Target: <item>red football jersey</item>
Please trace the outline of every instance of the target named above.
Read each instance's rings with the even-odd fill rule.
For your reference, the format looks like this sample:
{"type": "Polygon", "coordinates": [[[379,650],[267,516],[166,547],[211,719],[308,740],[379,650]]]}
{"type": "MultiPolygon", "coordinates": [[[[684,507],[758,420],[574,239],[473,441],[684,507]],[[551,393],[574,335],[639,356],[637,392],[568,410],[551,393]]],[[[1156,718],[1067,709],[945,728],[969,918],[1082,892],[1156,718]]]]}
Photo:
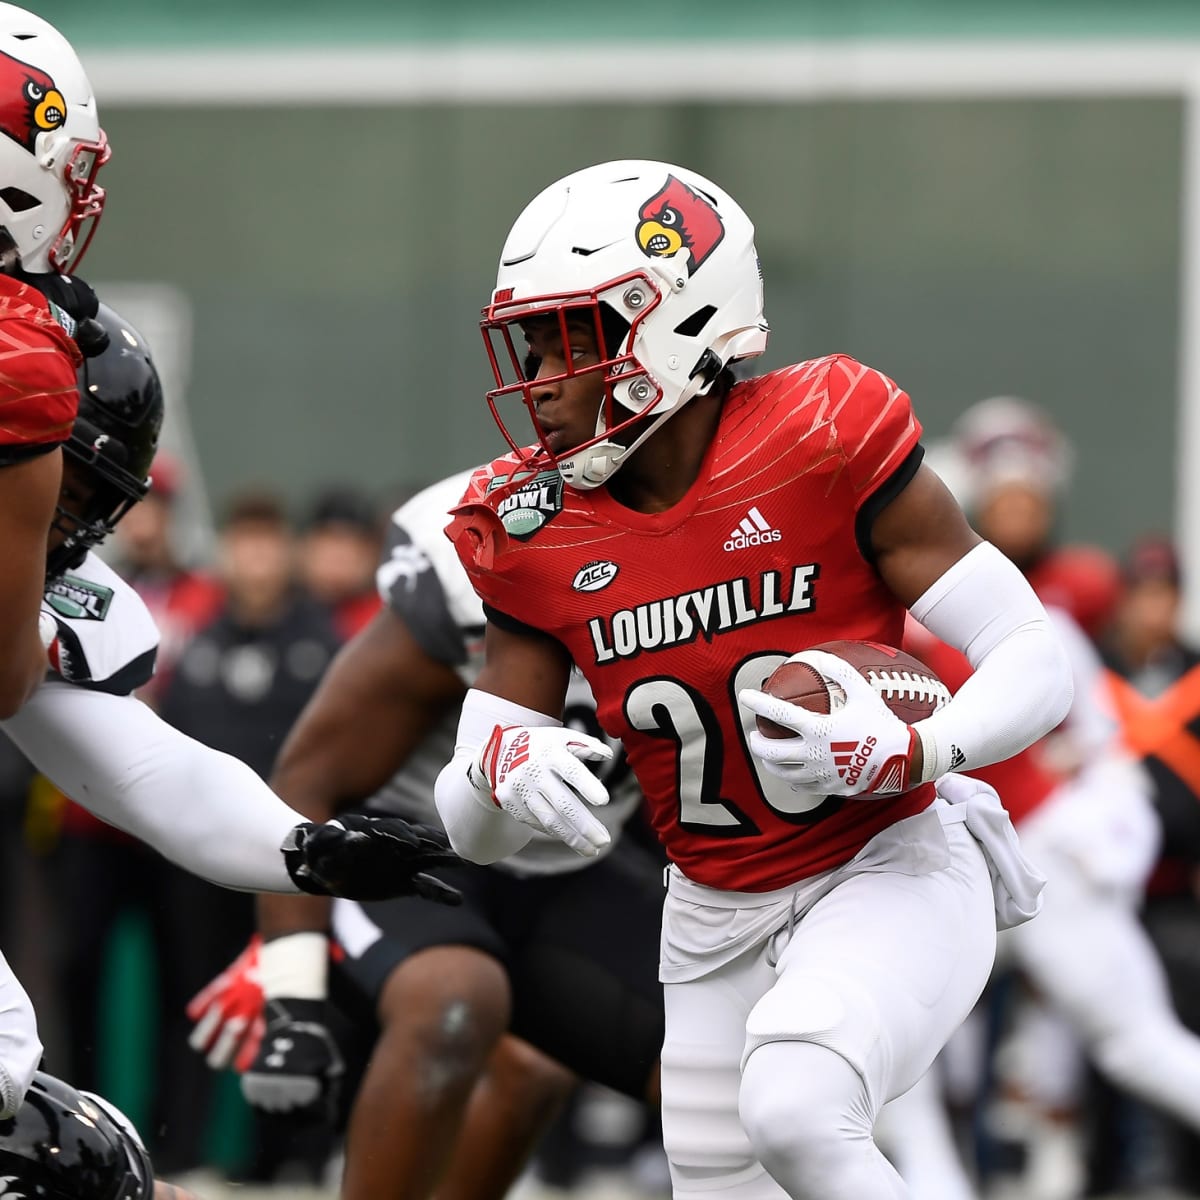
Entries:
{"type": "Polygon", "coordinates": [[[76,371],[82,360],[74,340],[56,320],[46,299],[36,290],[8,276],[0,275],[0,466],[28,457],[36,448],[50,448],[67,440],[77,414],[78,400],[76,371]]]}
{"type": "Polygon", "coordinates": [[[667,512],[646,515],[620,506],[605,490],[566,489],[556,469],[546,470],[512,490],[503,487],[518,458],[508,455],[476,473],[448,531],[479,595],[497,615],[551,634],[567,648],[596,694],[598,718],[609,736],[621,739],[649,804],[651,819],[670,856],[690,878],[707,885],[737,891],[770,891],[847,862],[882,828],[922,810],[933,800],[929,785],[889,798],[814,800],[765,772],[745,744],[755,718],[736,704],[738,689],[758,685],[792,652],[832,639],[859,639],[899,645],[906,613],[858,549],[859,513],[873,495],[877,505],[910,479],[920,462],[919,428],[906,394],[885,376],[843,355],[803,363],[736,385],[729,395],[699,477],[685,496],[667,512]]]}

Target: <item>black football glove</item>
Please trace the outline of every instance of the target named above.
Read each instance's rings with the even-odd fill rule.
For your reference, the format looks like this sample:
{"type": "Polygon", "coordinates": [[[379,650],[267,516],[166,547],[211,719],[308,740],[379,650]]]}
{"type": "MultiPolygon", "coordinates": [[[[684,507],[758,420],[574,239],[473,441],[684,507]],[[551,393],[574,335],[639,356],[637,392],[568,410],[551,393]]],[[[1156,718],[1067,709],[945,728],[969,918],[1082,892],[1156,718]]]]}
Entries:
{"type": "Polygon", "coordinates": [[[306,822],[292,828],[281,847],[290,877],[303,892],[370,901],[415,894],[441,903],[456,905],[462,902],[461,892],[426,872],[434,867],[462,865],[462,861],[451,849],[443,831],[394,817],[344,814],[323,824],[306,822]]]}
{"type": "Polygon", "coordinates": [[[109,340],[107,332],[96,318],[99,302],[95,292],[87,283],[77,277],[50,272],[29,272],[18,266],[10,272],[17,279],[41,292],[46,298],[65,312],[76,323],[72,335],[84,357],[94,357],[106,350],[109,340]]]}
{"type": "Polygon", "coordinates": [[[332,1119],[339,1084],[345,1070],[343,1057],[326,1023],[326,1001],[310,999],[274,999],[265,1001],[264,1014],[266,1025],[262,1041],[254,1061],[241,1077],[241,1088],[246,1101],[255,1108],[272,1113],[313,1113],[327,1119],[332,1119]]]}

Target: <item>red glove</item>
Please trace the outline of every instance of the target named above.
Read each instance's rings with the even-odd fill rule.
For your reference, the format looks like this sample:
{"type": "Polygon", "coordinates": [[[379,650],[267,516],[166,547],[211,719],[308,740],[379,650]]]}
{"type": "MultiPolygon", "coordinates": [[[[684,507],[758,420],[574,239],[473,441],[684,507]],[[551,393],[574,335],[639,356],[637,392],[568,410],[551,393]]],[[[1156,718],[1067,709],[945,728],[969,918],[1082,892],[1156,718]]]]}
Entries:
{"type": "Polygon", "coordinates": [[[261,938],[256,934],[236,960],[193,998],[186,1008],[187,1017],[196,1024],[189,1038],[190,1047],[205,1055],[208,1066],[216,1070],[232,1067],[242,1073],[255,1061],[265,1031],[264,998],[259,971],[259,953],[261,938]]]}

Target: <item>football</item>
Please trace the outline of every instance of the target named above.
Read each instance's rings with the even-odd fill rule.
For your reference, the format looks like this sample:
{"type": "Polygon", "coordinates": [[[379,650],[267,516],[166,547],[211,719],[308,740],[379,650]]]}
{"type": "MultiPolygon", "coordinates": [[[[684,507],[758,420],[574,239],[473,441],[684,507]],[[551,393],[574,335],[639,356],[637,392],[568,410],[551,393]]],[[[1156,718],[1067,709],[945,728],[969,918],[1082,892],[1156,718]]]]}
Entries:
{"type": "MultiPolygon", "coordinates": [[[[898,649],[878,643],[857,641],[834,641],[807,648],[832,654],[850,663],[873,687],[894,714],[909,725],[926,718],[951,699],[949,690],[936,674],[914,657],[898,649]]],[[[760,690],[816,713],[830,713],[832,701],[829,686],[816,669],[803,662],[785,662],[764,681],[760,690]]],[[[758,715],[756,726],[765,737],[782,738],[796,736],[794,731],[758,715]]]]}

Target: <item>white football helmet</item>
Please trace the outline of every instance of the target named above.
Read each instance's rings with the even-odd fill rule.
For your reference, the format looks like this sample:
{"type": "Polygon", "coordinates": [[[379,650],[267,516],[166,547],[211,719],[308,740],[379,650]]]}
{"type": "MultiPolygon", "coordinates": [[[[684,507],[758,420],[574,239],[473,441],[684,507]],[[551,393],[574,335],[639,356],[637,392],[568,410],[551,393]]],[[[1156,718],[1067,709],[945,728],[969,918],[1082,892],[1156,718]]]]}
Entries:
{"type": "Polygon", "coordinates": [[[559,180],[534,198],[514,224],[503,249],[495,289],[481,322],[498,388],[488,393],[489,405],[507,441],[517,451],[528,439],[514,439],[496,405],[504,397],[523,399],[543,447],[569,485],[585,490],[604,484],[632,451],[690,399],[708,389],[728,364],[763,353],[768,334],[753,225],[741,207],[711,181],[685,168],[653,161],[621,160],[590,167],[559,180]],[[540,386],[583,373],[603,373],[605,387],[593,437],[565,454],[555,455],[545,443],[531,398],[534,381],[525,376],[525,339],[517,325],[532,317],[554,316],[567,343],[566,318],[583,314],[594,323],[602,362],[538,382],[540,386]],[[615,437],[637,422],[633,436],[615,437]]]}
{"type": "Polygon", "coordinates": [[[81,259],[103,209],[104,191],[94,183],[96,174],[111,153],[99,124],[92,88],[80,62],[69,43],[48,22],[16,6],[0,2],[0,225],[12,237],[26,271],[67,271],[81,259]]]}

